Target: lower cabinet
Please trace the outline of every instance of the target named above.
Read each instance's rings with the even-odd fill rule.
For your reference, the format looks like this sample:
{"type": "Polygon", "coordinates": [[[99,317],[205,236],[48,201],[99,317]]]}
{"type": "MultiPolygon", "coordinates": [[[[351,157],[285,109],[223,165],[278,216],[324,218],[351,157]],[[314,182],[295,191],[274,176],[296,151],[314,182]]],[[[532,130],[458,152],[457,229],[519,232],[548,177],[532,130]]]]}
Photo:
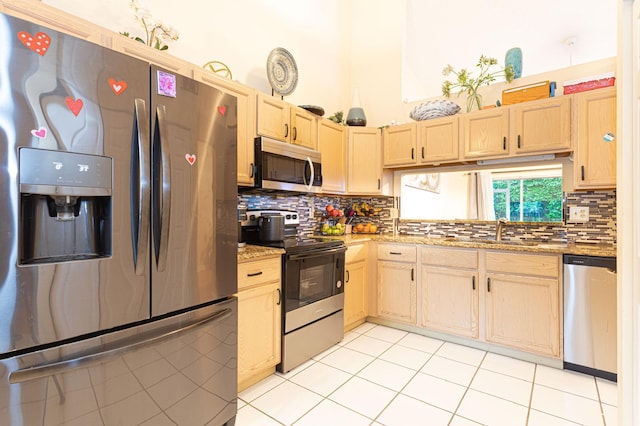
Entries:
{"type": "Polygon", "coordinates": [[[412,245],[405,245],[381,243],[378,247],[377,284],[377,317],[384,318],[417,326],[417,290],[416,247],[412,245]]]}
{"type": "Polygon", "coordinates": [[[364,322],[368,313],[367,280],[367,243],[348,246],[345,258],[345,280],[344,327],[346,331],[359,325],[364,322]]]}
{"type": "Polygon", "coordinates": [[[238,391],[243,390],[274,372],[276,365],[281,361],[281,281],[280,256],[269,259],[250,261],[238,265],[238,343],[238,391]]]}

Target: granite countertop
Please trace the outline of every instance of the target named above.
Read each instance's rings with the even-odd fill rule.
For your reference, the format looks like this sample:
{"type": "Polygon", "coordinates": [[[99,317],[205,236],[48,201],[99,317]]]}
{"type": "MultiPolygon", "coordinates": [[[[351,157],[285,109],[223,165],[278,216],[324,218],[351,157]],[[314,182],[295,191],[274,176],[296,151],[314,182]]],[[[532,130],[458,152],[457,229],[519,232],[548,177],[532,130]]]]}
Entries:
{"type": "Polygon", "coordinates": [[[349,235],[332,237],[342,239],[347,246],[361,242],[370,241],[433,245],[451,247],[477,248],[484,249],[504,250],[533,253],[569,254],[608,257],[616,257],[617,246],[612,244],[577,243],[535,242],[524,241],[520,242],[506,240],[502,243],[493,241],[455,238],[434,238],[417,236],[384,234],[353,234],[349,235]]]}
{"type": "Polygon", "coordinates": [[[251,245],[247,244],[246,246],[238,248],[238,253],[237,258],[239,262],[242,261],[251,260],[259,258],[275,256],[279,256],[284,253],[284,249],[280,248],[267,247],[263,246],[251,245]]]}

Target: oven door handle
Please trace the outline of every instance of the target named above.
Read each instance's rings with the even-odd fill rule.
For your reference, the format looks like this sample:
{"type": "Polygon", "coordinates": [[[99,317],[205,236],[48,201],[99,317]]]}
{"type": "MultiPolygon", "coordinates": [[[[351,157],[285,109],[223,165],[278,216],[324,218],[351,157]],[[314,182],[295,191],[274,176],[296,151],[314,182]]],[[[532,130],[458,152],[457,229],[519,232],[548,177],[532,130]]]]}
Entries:
{"type": "Polygon", "coordinates": [[[291,254],[286,257],[290,260],[296,260],[309,258],[338,253],[346,251],[346,247],[337,247],[335,248],[327,249],[323,249],[315,251],[309,251],[304,253],[296,254],[291,254]]]}

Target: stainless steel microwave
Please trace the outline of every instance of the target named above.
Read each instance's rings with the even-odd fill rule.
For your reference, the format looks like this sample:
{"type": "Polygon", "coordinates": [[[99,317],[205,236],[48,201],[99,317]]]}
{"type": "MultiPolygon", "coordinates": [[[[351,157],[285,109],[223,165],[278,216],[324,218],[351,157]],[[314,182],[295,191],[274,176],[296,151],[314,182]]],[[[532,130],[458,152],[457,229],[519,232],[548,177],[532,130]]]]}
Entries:
{"type": "Polygon", "coordinates": [[[311,193],[320,193],[322,184],[321,156],[320,152],[296,145],[287,143],[264,137],[257,137],[255,141],[255,187],[260,188],[311,193]]]}

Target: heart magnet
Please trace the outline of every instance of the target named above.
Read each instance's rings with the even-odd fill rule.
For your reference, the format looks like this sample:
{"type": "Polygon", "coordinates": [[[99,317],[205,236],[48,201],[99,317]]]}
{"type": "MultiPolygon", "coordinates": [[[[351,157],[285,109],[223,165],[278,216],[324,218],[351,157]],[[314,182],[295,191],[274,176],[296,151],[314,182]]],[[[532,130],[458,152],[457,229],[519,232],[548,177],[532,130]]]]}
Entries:
{"type": "Polygon", "coordinates": [[[191,165],[193,165],[196,161],[196,156],[195,154],[191,154],[187,153],[186,155],[185,153],[185,158],[187,162],[191,165]]]}
{"type": "Polygon", "coordinates": [[[113,78],[109,78],[108,81],[109,85],[113,92],[117,95],[119,95],[125,91],[127,87],[127,83],[123,80],[117,81],[113,78]]]}
{"type": "Polygon", "coordinates": [[[20,41],[27,47],[33,51],[43,56],[47,51],[50,45],[51,38],[44,32],[38,32],[33,36],[25,31],[21,31],[17,34],[20,41]]]}
{"type": "Polygon", "coordinates": [[[65,101],[68,107],[75,116],[78,116],[83,106],[83,101],[80,99],[75,99],[75,101],[72,97],[68,96],[65,101]]]}
{"type": "Polygon", "coordinates": [[[31,134],[39,138],[45,138],[47,133],[47,129],[43,127],[41,127],[38,129],[31,130],[31,134]]]}

